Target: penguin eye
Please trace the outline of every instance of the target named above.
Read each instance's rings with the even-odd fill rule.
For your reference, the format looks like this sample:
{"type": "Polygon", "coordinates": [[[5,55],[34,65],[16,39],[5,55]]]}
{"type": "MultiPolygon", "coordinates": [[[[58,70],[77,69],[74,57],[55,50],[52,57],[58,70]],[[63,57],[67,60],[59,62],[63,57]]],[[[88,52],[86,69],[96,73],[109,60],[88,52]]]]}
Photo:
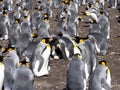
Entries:
{"type": "Polygon", "coordinates": [[[80,39],[79,42],[80,43],[84,42],[84,40],[82,39],[80,39]]]}

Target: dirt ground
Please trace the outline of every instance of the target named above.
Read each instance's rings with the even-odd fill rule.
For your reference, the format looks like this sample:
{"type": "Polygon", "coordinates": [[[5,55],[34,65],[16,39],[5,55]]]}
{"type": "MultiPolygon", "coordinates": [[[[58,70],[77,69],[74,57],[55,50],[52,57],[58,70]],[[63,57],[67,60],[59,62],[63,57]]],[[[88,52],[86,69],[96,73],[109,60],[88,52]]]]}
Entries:
{"type": "MultiPolygon", "coordinates": [[[[120,23],[117,22],[116,17],[120,15],[119,11],[116,9],[112,9],[108,8],[108,3],[105,4],[105,9],[108,11],[109,15],[110,23],[111,27],[110,32],[110,39],[108,41],[108,46],[109,46],[107,54],[105,57],[106,61],[107,60],[109,68],[110,68],[111,72],[112,81],[111,82],[112,86],[111,84],[111,90],[120,90],[120,23]]],[[[51,59],[50,62],[50,64],[51,68],[48,76],[39,77],[35,77],[35,82],[34,82],[36,89],[37,90],[63,90],[65,88],[66,84],[66,67],[69,61],[65,60],[55,60],[51,59]]],[[[82,36],[86,36],[88,34],[89,28],[90,27],[85,27],[86,24],[83,22],[82,21],[79,25],[79,35],[82,36]]],[[[53,12],[53,16],[50,20],[50,32],[52,33],[57,23],[55,20],[56,10],[52,10],[55,12],[53,12]]],[[[85,10],[85,6],[81,6],[79,9],[79,12],[81,12],[85,10]]],[[[83,16],[84,21],[87,20],[86,17],[87,16],[83,16]]],[[[101,57],[97,57],[98,61],[101,60],[101,57]]],[[[0,43],[0,44],[4,44],[4,42],[0,43]]],[[[78,14],[79,16],[79,13],[78,14]]]]}
{"type": "MultiPolygon", "coordinates": [[[[108,3],[106,3],[105,6],[105,8],[108,12],[110,16],[110,18],[109,16],[111,28],[110,31],[110,39],[108,41],[108,46],[109,46],[107,54],[105,57],[106,61],[107,60],[109,68],[110,68],[111,72],[112,81],[111,82],[112,86],[111,84],[111,90],[120,90],[120,66],[119,68],[120,64],[120,23],[117,22],[116,17],[120,15],[119,11],[116,9],[112,9],[108,8],[108,3]]],[[[50,63],[51,69],[48,76],[39,77],[35,77],[35,86],[37,90],[63,90],[65,88],[66,82],[66,65],[67,65],[69,61],[65,60],[50,60],[50,63]]],[[[81,24],[80,22],[79,29],[79,34],[80,36],[84,36],[88,34],[88,29],[89,31],[88,27],[84,27],[85,23],[83,21],[81,24]]],[[[56,25],[55,18],[56,13],[54,9],[53,15],[53,19],[52,17],[50,23],[51,28],[51,32],[53,31],[56,25]]],[[[79,12],[80,12],[85,10],[85,6],[83,6],[79,8],[79,12]]],[[[101,61],[101,58],[99,57],[97,57],[99,62],[100,59],[101,61]]],[[[87,18],[83,16],[84,21],[87,18]]]]}

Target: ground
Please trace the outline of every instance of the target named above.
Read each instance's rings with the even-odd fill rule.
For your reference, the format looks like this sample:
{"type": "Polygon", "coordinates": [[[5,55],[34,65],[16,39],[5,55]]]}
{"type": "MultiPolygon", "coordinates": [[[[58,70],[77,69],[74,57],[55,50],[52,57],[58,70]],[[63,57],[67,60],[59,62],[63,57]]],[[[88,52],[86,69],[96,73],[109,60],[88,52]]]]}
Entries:
{"type": "MultiPolygon", "coordinates": [[[[105,7],[106,7],[105,9],[107,10],[110,16],[109,18],[111,27],[110,32],[110,39],[108,41],[108,48],[109,46],[107,54],[105,57],[106,61],[107,60],[109,68],[110,68],[111,72],[111,78],[112,76],[111,85],[112,83],[111,87],[111,90],[120,90],[120,72],[119,74],[120,70],[119,66],[120,64],[120,23],[117,22],[116,17],[120,15],[118,10],[116,9],[112,9],[108,8],[108,2],[105,7]]],[[[51,69],[48,76],[39,77],[35,77],[35,86],[37,90],[63,90],[65,88],[66,82],[66,67],[69,61],[65,60],[50,60],[50,63],[51,69]]],[[[83,26],[86,24],[83,21],[81,24],[80,22],[79,29],[79,34],[80,36],[84,36],[88,34],[87,31],[88,33],[88,28],[83,26]]],[[[55,18],[55,13],[56,15],[55,9],[53,13],[53,18],[51,18],[50,25],[51,25],[51,29],[49,30],[53,31],[56,25],[55,18]]],[[[84,6],[83,6],[79,8],[79,12],[83,11],[84,10],[85,10],[84,6]]],[[[99,57],[97,57],[98,61],[102,59],[99,57]]],[[[85,17],[82,18],[86,19],[85,17]]]]}
{"type": "MultiPolygon", "coordinates": [[[[109,18],[111,27],[110,32],[110,39],[108,41],[108,46],[109,46],[107,54],[105,57],[106,61],[107,60],[109,68],[110,68],[111,72],[111,78],[112,76],[111,85],[112,83],[111,87],[111,90],[120,90],[120,66],[119,68],[120,62],[120,23],[117,22],[116,17],[120,15],[118,10],[117,9],[113,9],[107,8],[108,6],[108,4],[105,5],[106,8],[105,8],[108,12],[110,16],[109,18]]],[[[48,76],[39,77],[35,77],[35,82],[34,82],[36,89],[37,90],[63,90],[65,88],[66,82],[66,67],[69,61],[65,60],[55,60],[51,59],[50,62],[50,64],[51,68],[48,76]]],[[[79,26],[79,34],[80,36],[84,36],[88,34],[88,27],[84,27],[85,23],[83,22],[81,22],[79,26]]],[[[50,20],[50,28],[51,34],[54,29],[56,25],[55,19],[56,11],[57,10],[53,10],[54,12],[53,11],[53,16],[50,20]]],[[[79,8],[79,12],[80,12],[85,10],[85,6],[83,6],[79,8]]],[[[98,61],[101,60],[101,57],[97,57],[98,61]]],[[[84,21],[87,18],[83,16],[84,21]]],[[[1,44],[5,44],[3,43],[5,42],[1,43],[1,44]]]]}

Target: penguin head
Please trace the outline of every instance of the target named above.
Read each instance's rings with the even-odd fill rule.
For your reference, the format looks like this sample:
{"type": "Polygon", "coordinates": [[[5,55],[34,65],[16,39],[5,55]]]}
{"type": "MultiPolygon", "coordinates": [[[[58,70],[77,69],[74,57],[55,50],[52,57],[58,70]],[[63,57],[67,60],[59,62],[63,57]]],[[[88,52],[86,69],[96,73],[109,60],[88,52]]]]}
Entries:
{"type": "Polygon", "coordinates": [[[78,16],[77,19],[77,24],[79,24],[82,20],[82,16],[78,16]]]}
{"type": "Polygon", "coordinates": [[[30,63],[25,60],[21,60],[18,65],[19,66],[26,65],[24,66],[30,67],[30,63]]]}
{"type": "Polygon", "coordinates": [[[51,2],[51,0],[46,0],[49,2],[51,2]]]}
{"type": "Polygon", "coordinates": [[[30,61],[26,56],[22,56],[20,61],[19,62],[18,66],[20,66],[24,65],[28,67],[30,67],[30,62],[28,61],[30,61]]]}
{"type": "Polygon", "coordinates": [[[17,3],[16,6],[19,7],[20,7],[20,3],[17,3]]]}
{"type": "Polygon", "coordinates": [[[7,16],[8,15],[7,11],[3,10],[2,14],[3,16],[7,16]]]}
{"type": "Polygon", "coordinates": [[[93,4],[92,3],[88,3],[88,8],[94,7],[93,6],[93,4]]]}
{"type": "Polygon", "coordinates": [[[42,38],[41,41],[43,43],[51,45],[51,43],[52,43],[54,39],[51,37],[44,37],[46,38],[42,38]]]}
{"type": "Polygon", "coordinates": [[[28,11],[27,8],[24,8],[23,11],[25,13],[28,11]]]}
{"type": "Polygon", "coordinates": [[[107,66],[107,62],[104,60],[100,61],[99,60],[99,64],[104,65],[102,66],[107,66]]]}
{"type": "Polygon", "coordinates": [[[43,21],[47,23],[49,22],[49,14],[47,13],[46,12],[43,16],[43,21]]]}
{"type": "Polygon", "coordinates": [[[100,10],[100,15],[104,15],[104,11],[102,10],[100,10]]]}
{"type": "Polygon", "coordinates": [[[83,41],[90,39],[87,37],[83,37],[75,36],[77,37],[73,37],[73,41],[74,39],[76,43],[80,43],[85,42],[83,41]]]}
{"type": "Polygon", "coordinates": [[[96,0],[96,3],[99,3],[99,0],[96,0]]]}
{"type": "Polygon", "coordinates": [[[17,24],[20,23],[20,19],[15,19],[15,23],[17,24]]]}
{"type": "Polygon", "coordinates": [[[41,4],[42,4],[42,2],[40,0],[36,3],[41,4]]]}
{"type": "Polygon", "coordinates": [[[17,50],[16,49],[15,47],[2,47],[2,53],[8,53],[13,50],[17,50]]]}
{"type": "Polygon", "coordinates": [[[24,16],[24,20],[28,20],[29,16],[24,16]]]}

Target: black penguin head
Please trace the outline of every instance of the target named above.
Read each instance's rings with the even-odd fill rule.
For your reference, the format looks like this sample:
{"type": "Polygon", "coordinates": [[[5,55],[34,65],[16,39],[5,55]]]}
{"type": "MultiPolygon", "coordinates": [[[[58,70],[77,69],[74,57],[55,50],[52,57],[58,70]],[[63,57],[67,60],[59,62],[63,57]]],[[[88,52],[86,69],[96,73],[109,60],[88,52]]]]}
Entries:
{"type": "Polygon", "coordinates": [[[20,5],[20,3],[17,3],[16,6],[19,7],[20,5]]]}
{"type": "Polygon", "coordinates": [[[16,24],[20,23],[20,19],[15,19],[15,23],[18,23],[16,24]]]}
{"type": "Polygon", "coordinates": [[[75,36],[77,37],[73,37],[73,41],[74,39],[76,43],[81,43],[85,41],[86,40],[88,40],[88,37],[83,37],[75,36]]]}
{"type": "Polygon", "coordinates": [[[24,8],[23,11],[24,13],[28,11],[27,8],[24,8]]]}
{"type": "Polygon", "coordinates": [[[44,22],[48,23],[49,21],[49,14],[47,13],[46,12],[43,16],[43,18],[44,22]]]}
{"type": "Polygon", "coordinates": [[[49,43],[53,41],[53,38],[51,37],[44,37],[46,38],[42,38],[41,41],[43,43],[49,44],[49,43]]]}
{"type": "Polygon", "coordinates": [[[13,50],[16,50],[16,48],[11,46],[12,45],[8,44],[8,47],[2,47],[2,53],[7,53],[13,50]]]}
{"type": "Polygon", "coordinates": [[[41,4],[42,2],[40,0],[36,3],[41,4]]]}
{"type": "Polygon", "coordinates": [[[24,65],[28,67],[30,67],[30,63],[28,58],[26,56],[22,56],[20,61],[19,62],[18,66],[20,66],[24,65]]]}
{"type": "Polygon", "coordinates": [[[99,60],[99,64],[104,65],[102,66],[107,66],[107,62],[104,60],[100,61],[99,60]]]}
{"type": "Polygon", "coordinates": [[[7,16],[8,14],[6,10],[3,10],[2,14],[3,16],[7,16]]]}
{"type": "Polygon", "coordinates": [[[104,15],[104,11],[102,10],[100,10],[100,15],[104,15]]]}
{"type": "Polygon", "coordinates": [[[18,66],[20,66],[24,65],[28,67],[30,67],[30,63],[25,60],[22,60],[20,61],[18,66]]]}

